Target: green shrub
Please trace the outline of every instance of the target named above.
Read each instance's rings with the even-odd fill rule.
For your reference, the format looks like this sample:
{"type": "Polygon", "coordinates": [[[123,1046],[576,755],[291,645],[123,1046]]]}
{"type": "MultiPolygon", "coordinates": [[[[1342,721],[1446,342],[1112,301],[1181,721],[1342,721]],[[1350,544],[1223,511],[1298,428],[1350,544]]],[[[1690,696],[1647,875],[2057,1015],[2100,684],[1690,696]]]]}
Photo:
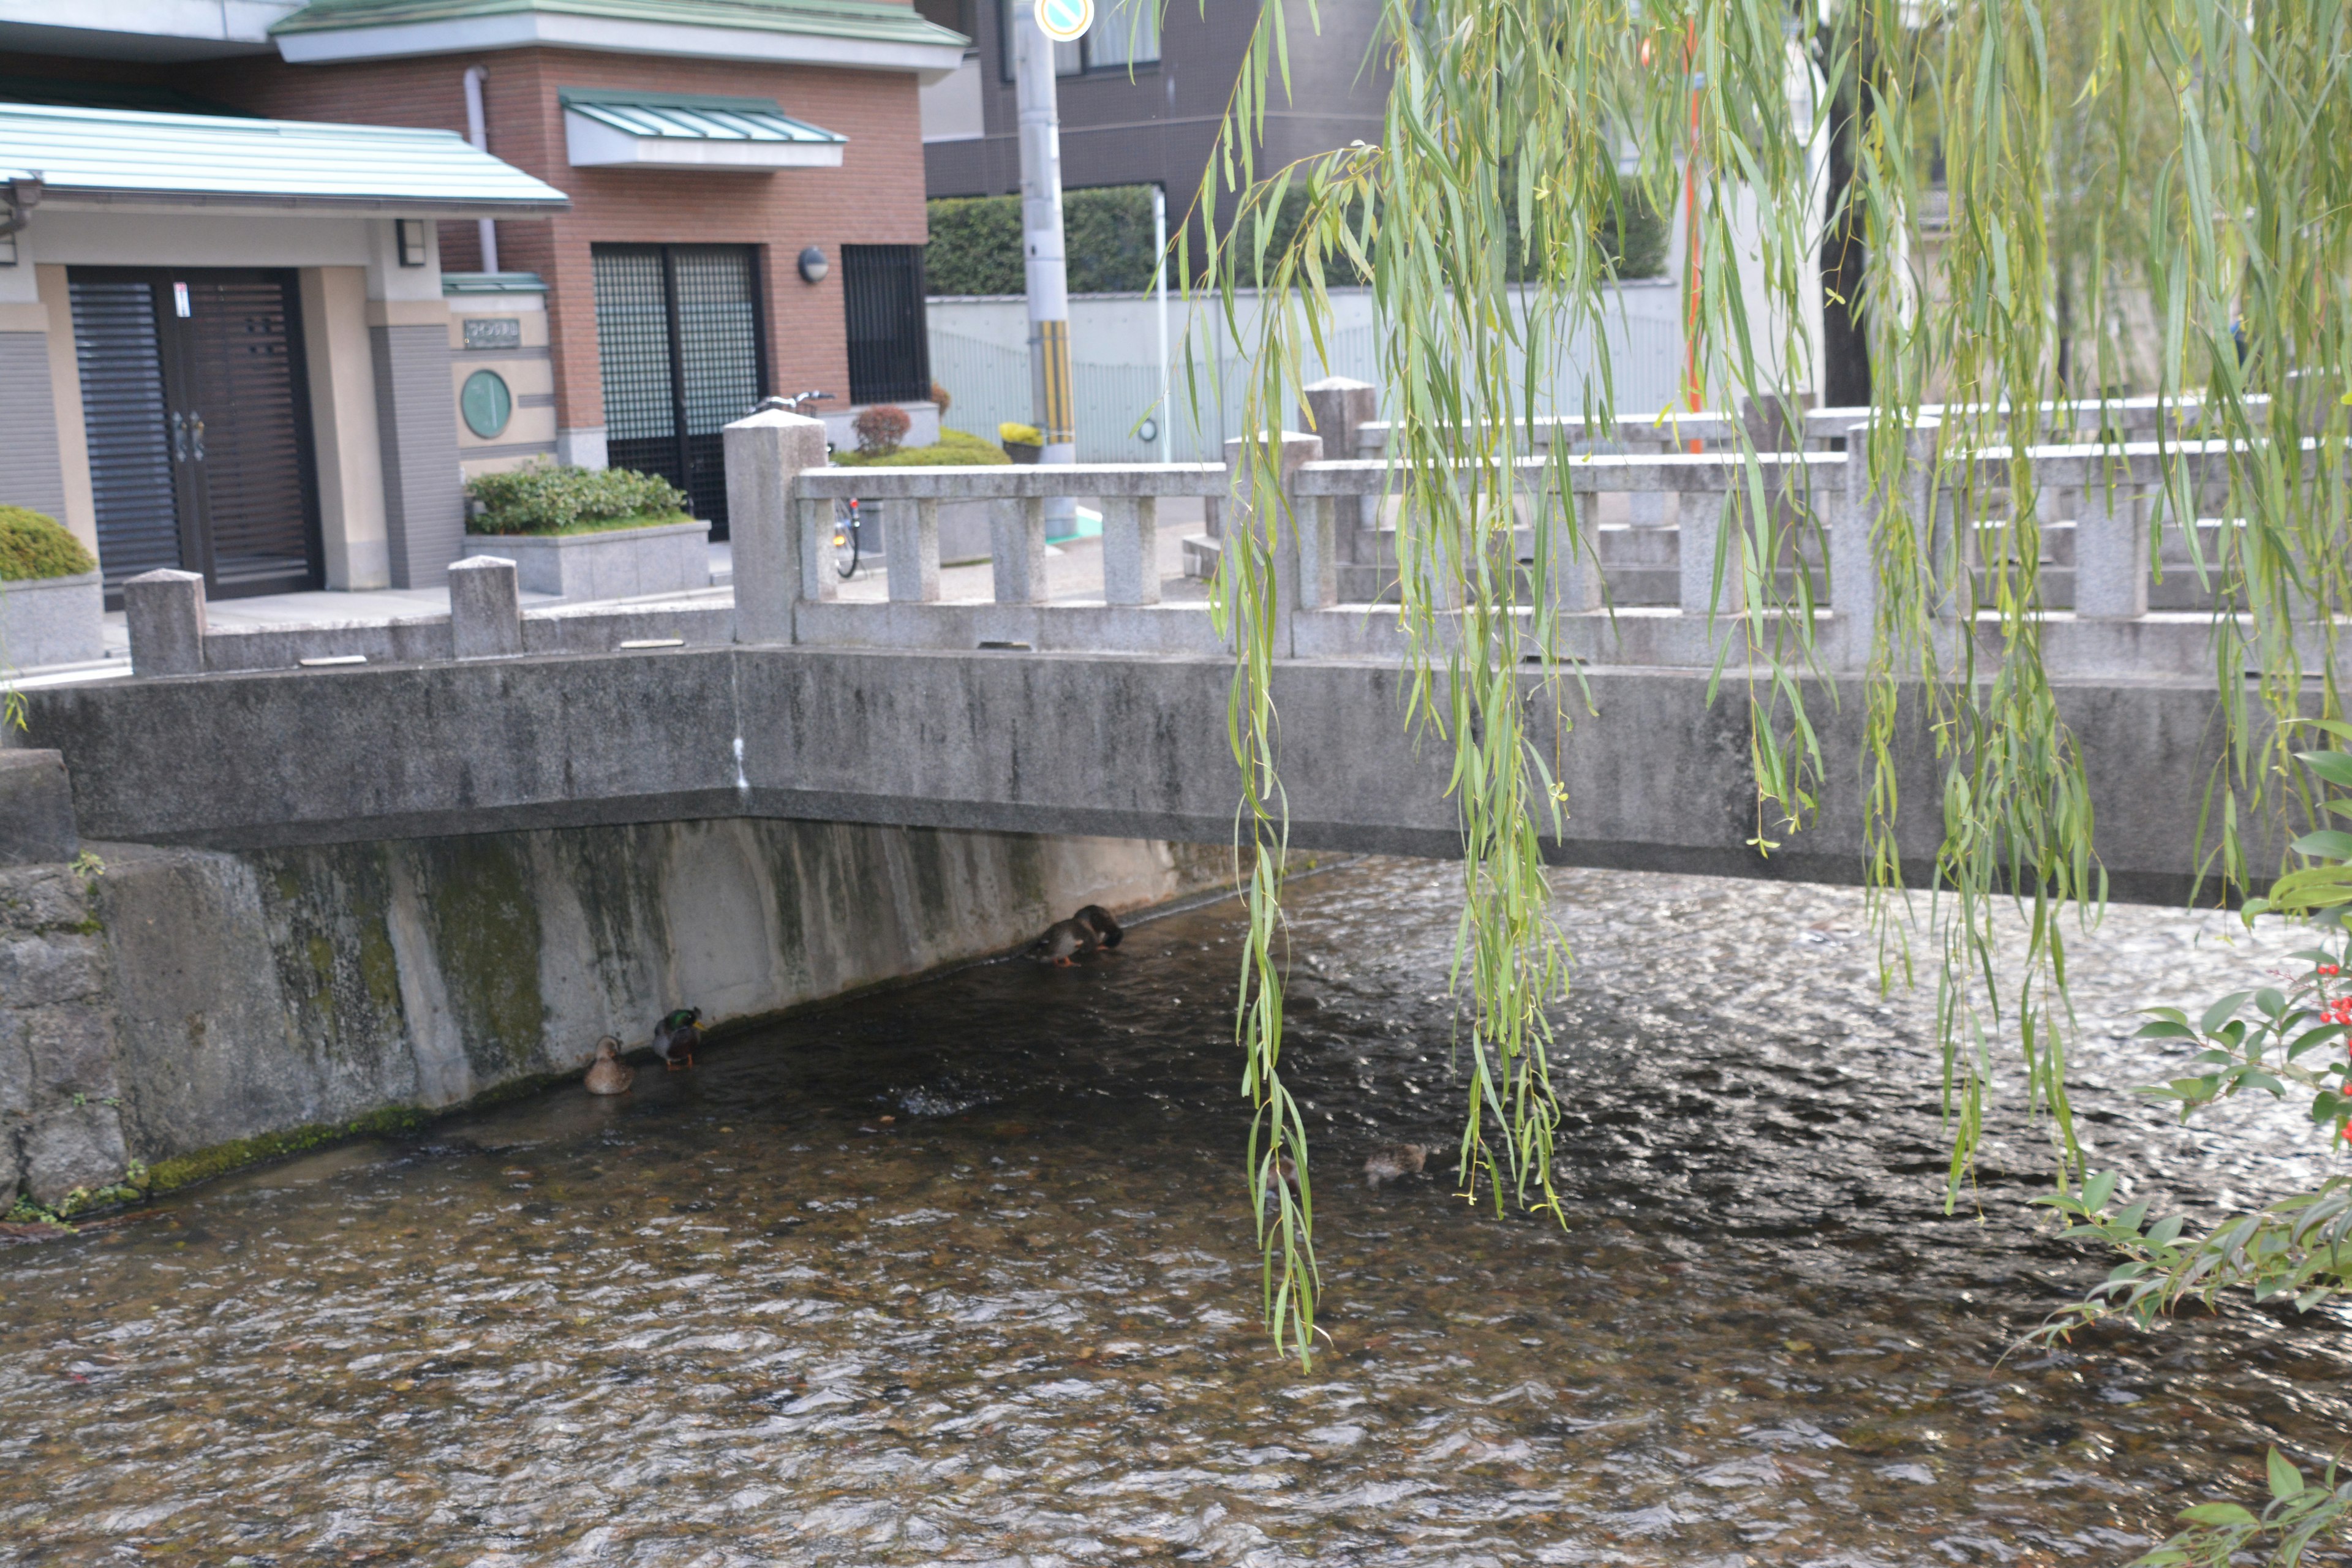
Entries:
{"type": "Polygon", "coordinates": [[[73,535],[52,518],[26,508],[0,504],[0,581],[27,581],[82,574],[97,569],[97,563],[73,535]]]}
{"type": "Polygon", "coordinates": [[[943,427],[938,445],[919,447],[900,447],[884,456],[871,457],[856,452],[837,453],[834,458],[835,465],[852,467],[994,466],[1010,464],[1011,458],[1003,448],[976,436],[943,427]]]}
{"type": "MultiPolygon", "coordinates": [[[[926,287],[933,294],[1022,294],[1026,288],[1019,195],[992,197],[937,199],[928,203],[930,236],[925,257],[926,287]]],[[[1075,293],[1141,291],[1150,286],[1154,264],[1150,186],[1136,185],[1073,190],[1064,195],[1064,220],[1068,290],[1075,293]]]]}
{"type": "Polygon", "coordinates": [[[519,469],[478,476],[467,481],[467,492],[483,509],[470,525],[475,532],[488,534],[559,534],[686,521],[687,496],[661,478],[617,468],[593,469],[535,464],[519,469]]]}

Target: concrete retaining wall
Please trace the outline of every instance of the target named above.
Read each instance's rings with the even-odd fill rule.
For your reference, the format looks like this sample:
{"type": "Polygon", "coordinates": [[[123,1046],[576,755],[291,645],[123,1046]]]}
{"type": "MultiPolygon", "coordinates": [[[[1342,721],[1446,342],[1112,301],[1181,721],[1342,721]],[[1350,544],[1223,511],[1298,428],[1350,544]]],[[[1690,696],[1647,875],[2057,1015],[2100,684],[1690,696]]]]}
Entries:
{"type": "Polygon", "coordinates": [[[667,1008],[694,1005],[724,1025],[1014,946],[1085,902],[1137,907],[1213,883],[1219,857],[1149,842],[731,819],[231,852],[97,843],[102,875],[43,865],[0,871],[0,1194],[23,1187],[45,1204],[84,1202],[142,1161],[168,1186],[401,1110],[447,1108],[506,1085],[583,1067],[605,1032],[638,1047],[667,1008]]]}

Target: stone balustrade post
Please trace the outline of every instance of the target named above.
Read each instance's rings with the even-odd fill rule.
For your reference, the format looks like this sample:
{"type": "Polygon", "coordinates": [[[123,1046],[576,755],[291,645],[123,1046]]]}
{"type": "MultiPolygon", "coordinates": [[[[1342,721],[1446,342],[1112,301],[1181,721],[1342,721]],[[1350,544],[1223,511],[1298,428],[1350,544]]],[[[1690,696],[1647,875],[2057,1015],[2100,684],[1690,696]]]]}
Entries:
{"type": "Polygon", "coordinates": [[[993,598],[999,605],[1038,605],[1047,600],[1045,502],[1042,497],[994,499],[990,507],[991,551],[993,598]]]}
{"type": "MultiPolygon", "coordinates": [[[[1378,419],[1378,390],[1371,384],[1343,376],[1330,376],[1303,387],[1302,424],[1322,442],[1323,457],[1331,460],[1351,459],[1365,456],[1360,427],[1378,419]]],[[[1343,560],[1361,563],[1373,563],[1380,515],[1380,496],[1369,495],[1334,502],[1337,545],[1343,560]]]]}
{"type": "MultiPolygon", "coordinates": [[[[778,645],[794,640],[794,605],[801,598],[824,596],[810,591],[810,566],[824,568],[822,558],[813,562],[794,483],[801,472],[827,464],[824,423],[780,409],[766,409],[730,425],[722,433],[733,565],[736,641],[778,645]]],[[[830,502],[822,504],[830,522],[830,502]]]]}
{"type": "Polygon", "coordinates": [[[1336,562],[1329,543],[1329,511],[1295,496],[1292,479],[1300,465],[1321,459],[1323,443],[1316,437],[1291,431],[1228,439],[1224,450],[1234,500],[1224,534],[1227,549],[1239,548],[1245,531],[1263,542],[1275,566],[1275,650],[1279,657],[1293,654],[1292,622],[1297,610],[1322,608],[1336,603],[1336,562]],[[1253,447],[1275,446],[1272,482],[1255,470],[1253,447]]]}
{"type": "Polygon", "coordinates": [[[1689,503],[1681,507],[1679,550],[1679,606],[1685,616],[1706,616],[1716,613],[1733,613],[1743,607],[1742,563],[1737,539],[1724,564],[1719,588],[1716,577],[1717,556],[1727,508],[1719,495],[1710,492],[1696,498],[1683,497],[1689,503]]]}
{"type": "Polygon", "coordinates": [[[935,603],[940,597],[938,502],[934,500],[917,500],[886,502],[883,516],[888,599],[895,603],[935,603]]]}
{"type": "Polygon", "coordinates": [[[1157,537],[1157,498],[1106,496],[1099,499],[1103,513],[1102,543],[1105,600],[1109,605],[1129,606],[1159,604],[1161,598],[1157,537]]]}
{"type": "Polygon", "coordinates": [[[453,658],[460,660],[513,657],[524,651],[516,562],[490,555],[464,558],[447,567],[453,658]]]}
{"type": "Polygon", "coordinates": [[[2075,613],[2079,618],[2137,619],[2148,614],[2150,574],[2148,505],[2124,477],[2110,485],[2099,459],[2093,458],[2074,510],[2075,613]]]}
{"type": "Polygon", "coordinates": [[[1604,580],[1599,562],[1599,492],[1571,489],[1556,500],[1547,497],[1543,510],[1554,520],[1548,531],[1547,574],[1550,596],[1559,614],[1581,614],[1600,610],[1604,604],[1604,580]]]}
{"type": "Polygon", "coordinates": [[[124,605],[134,677],[199,675],[205,670],[204,641],[206,630],[206,592],[202,574],[165,568],[131,577],[123,584],[124,605]]]}
{"type": "MultiPolygon", "coordinates": [[[[1869,425],[1861,422],[1846,430],[1843,499],[1829,534],[1830,605],[1837,620],[1839,657],[1846,668],[1859,669],[1867,664],[1879,609],[1879,581],[1874,545],[1885,498],[1869,473],[1869,425]]],[[[1916,534],[1937,549],[1945,525],[1928,514],[1935,454],[1941,422],[1931,416],[1920,420],[1905,436],[1903,471],[1893,482],[1914,521],[1916,534]]],[[[1931,561],[1929,570],[1941,570],[1931,561]]]]}

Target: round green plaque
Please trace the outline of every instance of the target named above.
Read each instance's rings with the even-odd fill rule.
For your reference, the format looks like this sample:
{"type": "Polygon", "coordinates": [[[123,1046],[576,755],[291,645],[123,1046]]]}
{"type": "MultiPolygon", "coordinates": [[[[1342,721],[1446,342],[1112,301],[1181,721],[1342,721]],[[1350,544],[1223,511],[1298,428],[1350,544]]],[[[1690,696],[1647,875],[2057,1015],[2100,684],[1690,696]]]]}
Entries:
{"type": "Polygon", "coordinates": [[[509,422],[513,408],[513,396],[506,382],[497,373],[485,369],[476,371],[464,383],[460,395],[460,411],[466,426],[477,437],[488,439],[500,434],[509,422]]]}

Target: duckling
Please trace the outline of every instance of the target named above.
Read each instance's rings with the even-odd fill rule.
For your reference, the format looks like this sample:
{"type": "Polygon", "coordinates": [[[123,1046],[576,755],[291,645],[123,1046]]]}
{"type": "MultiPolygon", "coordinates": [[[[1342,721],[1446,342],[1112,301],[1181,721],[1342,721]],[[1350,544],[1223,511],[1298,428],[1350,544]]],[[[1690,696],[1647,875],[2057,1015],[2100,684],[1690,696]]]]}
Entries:
{"type": "Polygon", "coordinates": [[[1376,1189],[1385,1181],[1423,1173],[1429,1150],[1426,1146],[1415,1143],[1402,1143],[1376,1148],[1366,1160],[1364,1169],[1367,1186],[1376,1189]]]}
{"type": "Polygon", "coordinates": [[[1097,943],[1097,932],[1090,927],[1076,919],[1056,921],[1028,951],[1030,957],[1039,962],[1065,967],[1071,965],[1074,956],[1093,951],[1097,943]]]}
{"type": "Polygon", "coordinates": [[[654,1032],[652,1045],[671,1071],[692,1067],[694,1053],[701,1042],[703,1033],[699,1026],[700,1012],[698,1008],[683,1008],[672,1012],[663,1018],[654,1032]]]}
{"type": "Polygon", "coordinates": [[[1074,918],[1078,922],[1087,926],[1096,934],[1099,947],[1106,950],[1118,948],[1123,939],[1123,931],[1112,915],[1099,905],[1089,904],[1078,910],[1074,918]]]}
{"type": "Polygon", "coordinates": [[[586,1071],[583,1085],[589,1093],[601,1096],[614,1096],[628,1092],[633,1083],[635,1068],[623,1062],[618,1056],[620,1042],[609,1034],[599,1040],[594,1059],[586,1071]]]}

